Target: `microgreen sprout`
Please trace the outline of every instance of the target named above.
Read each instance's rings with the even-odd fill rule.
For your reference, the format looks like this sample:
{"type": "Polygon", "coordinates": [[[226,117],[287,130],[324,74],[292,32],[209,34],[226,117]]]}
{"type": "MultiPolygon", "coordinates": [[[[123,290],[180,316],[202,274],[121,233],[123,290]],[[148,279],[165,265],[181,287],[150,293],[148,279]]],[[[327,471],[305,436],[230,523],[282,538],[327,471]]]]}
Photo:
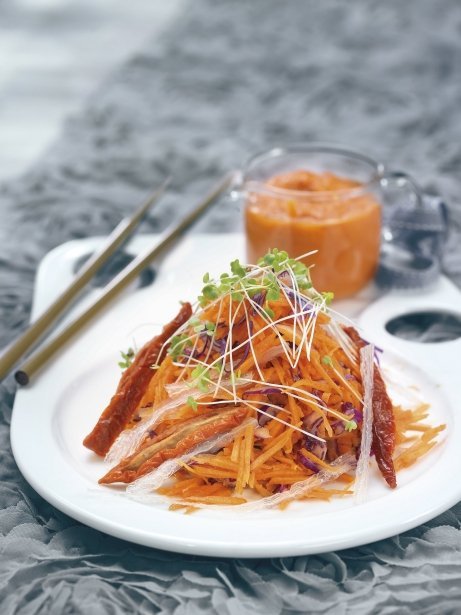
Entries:
{"type": "Polygon", "coordinates": [[[345,421],[344,426],[346,431],[350,432],[356,429],[357,429],[358,426],[355,420],[347,420],[349,421],[345,421]]]}
{"type": "Polygon", "coordinates": [[[322,364],[330,366],[332,365],[332,360],[330,356],[326,355],[321,358],[321,360],[322,364]]]}
{"type": "Polygon", "coordinates": [[[272,320],[275,316],[275,312],[270,308],[269,307],[265,307],[263,311],[268,318],[272,320]]]}
{"type": "Polygon", "coordinates": [[[208,390],[208,385],[210,382],[208,375],[210,367],[203,365],[198,365],[191,371],[191,385],[197,387],[201,392],[206,393],[208,390]]]}
{"type": "Polygon", "coordinates": [[[199,304],[203,307],[209,302],[217,299],[220,295],[219,291],[216,285],[212,283],[208,283],[203,287],[202,291],[202,295],[199,296],[199,304]]]}
{"type": "Polygon", "coordinates": [[[226,272],[220,275],[219,279],[213,280],[208,272],[203,277],[204,286],[198,299],[200,307],[205,307],[211,302],[228,294],[233,301],[241,302],[247,293],[251,299],[260,292],[265,293],[265,302],[276,301],[280,298],[280,281],[278,276],[289,269],[294,279],[297,290],[306,290],[312,287],[308,268],[303,263],[289,257],[287,252],[273,249],[260,259],[257,267],[249,267],[244,265],[237,259],[230,263],[231,274],[226,272]],[[255,272],[258,268],[260,273],[259,279],[255,279],[255,272]]]}
{"type": "Polygon", "coordinates": [[[231,293],[231,297],[233,301],[235,301],[239,302],[243,301],[243,294],[240,292],[234,291],[232,292],[231,293]]]}
{"type": "Polygon", "coordinates": [[[205,323],[205,328],[208,335],[212,335],[214,332],[216,328],[216,325],[213,323],[208,321],[208,322],[205,323]]]}
{"type": "Polygon", "coordinates": [[[198,407],[198,404],[196,400],[191,396],[189,396],[186,401],[186,404],[190,407],[195,411],[197,411],[198,407]]]}
{"type": "Polygon", "coordinates": [[[280,272],[288,263],[290,259],[286,251],[281,251],[275,248],[259,259],[258,264],[262,266],[269,266],[276,272],[280,272]]]}
{"type": "Polygon", "coordinates": [[[168,353],[172,358],[175,361],[182,355],[186,347],[191,347],[192,345],[191,341],[188,335],[183,333],[172,337],[168,353]]]}
{"type": "Polygon", "coordinates": [[[123,370],[124,370],[131,366],[135,354],[134,350],[130,347],[126,352],[120,351],[120,354],[122,358],[122,360],[118,362],[118,366],[123,370]]]}
{"type": "Polygon", "coordinates": [[[238,259],[236,259],[230,263],[230,267],[233,274],[240,278],[244,278],[246,274],[246,270],[245,269],[241,264],[238,259]]]}
{"type": "Polygon", "coordinates": [[[311,288],[312,284],[310,279],[308,267],[301,262],[298,261],[289,257],[287,252],[278,250],[274,248],[258,261],[258,265],[263,266],[269,266],[276,273],[280,273],[290,268],[295,277],[299,289],[303,290],[311,288]]]}
{"type": "Polygon", "coordinates": [[[200,333],[205,330],[205,323],[196,316],[194,316],[190,318],[189,323],[195,333],[200,333]]]}
{"type": "Polygon", "coordinates": [[[280,297],[280,290],[279,286],[276,286],[272,287],[272,286],[267,290],[266,297],[267,301],[277,301],[280,297]]]}

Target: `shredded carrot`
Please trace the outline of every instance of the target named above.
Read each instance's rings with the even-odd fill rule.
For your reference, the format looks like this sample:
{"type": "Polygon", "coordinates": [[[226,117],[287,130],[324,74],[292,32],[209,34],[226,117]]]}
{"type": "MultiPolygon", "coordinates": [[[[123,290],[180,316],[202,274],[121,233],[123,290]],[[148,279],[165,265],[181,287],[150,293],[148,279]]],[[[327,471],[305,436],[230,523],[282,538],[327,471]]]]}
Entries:
{"type": "Polygon", "coordinates": [[[238,505],[246,502],[247,500],[244,498],[231,496],[227,497],[219,496],[202,496],[204,497],[196,496],[190,496],[184,499],[187,502],[199,503],[215,505],[238,505]]]}
{"type": "MultiPolygon", "coordinates": [[[[254,283],[214,297],[217,291],[205,298],[194,316],[170,342],[169,354],[156,368],[127,431],[153,417],[164,402],[179,399],[169,411],[161,415],[145,436],[134,455],[121,461],[131,473],[137,458],[144,462],[160,451],[180,446],[182,433],[192,445],[204,445],[206,418],[234,408],[239,414],[239,426],[231,440],[179,462],[180,468],[169,483],[158,489],[161,494],[179,501],[172,504],[170,510],[195,511],[194,504],[238,505],[246,501],[246,489],[261,497],[268,497],[320,472],[333,471],[333,462],[345,453],[357,459],[361,445],[363,388],[359,357],[342,328],[342,335],[333,333],[342,327],[328,309],[322,296],[313,289],[298,290],[293,261],[290,270],[246,269],[254,283]]],[[[395,432],[394,464],[397,471],[409,467],[434,447],[445,425],[430,426],[428,405],[410,409],[394,406],[395,432]]],[[[299,497],[304,500],[315,499],[323,500],[351,494],[355,470],[351,467],[331,485],[314,487],[299,497]]]]}

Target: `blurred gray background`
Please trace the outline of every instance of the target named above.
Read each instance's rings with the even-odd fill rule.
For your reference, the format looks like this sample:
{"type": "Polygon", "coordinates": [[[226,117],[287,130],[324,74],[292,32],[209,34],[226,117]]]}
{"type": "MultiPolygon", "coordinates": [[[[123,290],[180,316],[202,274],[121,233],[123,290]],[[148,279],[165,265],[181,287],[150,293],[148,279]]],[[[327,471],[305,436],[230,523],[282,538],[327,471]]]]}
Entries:
{"type": "Polygon", "coordinates": [[[161,34],[184,7],[184,0],[131,0],[127,1],[97,0],[0,0],[0,181],[22,173],[57,136],[60,124],[67,114],[76,111],[97,85],[122,61],[128,58],[148,38],[161,34]]]}

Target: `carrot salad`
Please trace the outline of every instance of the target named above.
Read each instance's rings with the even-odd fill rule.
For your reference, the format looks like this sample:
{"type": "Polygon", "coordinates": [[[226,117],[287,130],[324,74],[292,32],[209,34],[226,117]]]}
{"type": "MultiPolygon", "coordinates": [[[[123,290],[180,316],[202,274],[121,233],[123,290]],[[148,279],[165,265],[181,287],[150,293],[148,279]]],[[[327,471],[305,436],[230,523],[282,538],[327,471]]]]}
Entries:
{"type": "Polygon", "coordinates": [[[99,455],[105,455],[112,468],[98,481],[102,484],[125,483],[133,496],[155,492],[172,499],[170,508],[191,510],[209,505],[233,505],[245,508],[285,506],[292,500],[321,499],[355,494],[362,498],[374,464],[391,489],[397,486],[396,472],[412,464],[433,447],[445,425],[430,426],[426,406],[407,409],[392,405],[379,364],[379,349],[361,338],[360,333],[330,307],[332,293],[319,293],[312,287],[308,267],[275,248],[255,265],[242,265],[237,259],[231,263],[230,270],[215,280],[205,273],[203,290],[194,308],[187,302],[162,332],[132,356],[125,352],[123,373],[117,390],[84,444],[99,455]]]}

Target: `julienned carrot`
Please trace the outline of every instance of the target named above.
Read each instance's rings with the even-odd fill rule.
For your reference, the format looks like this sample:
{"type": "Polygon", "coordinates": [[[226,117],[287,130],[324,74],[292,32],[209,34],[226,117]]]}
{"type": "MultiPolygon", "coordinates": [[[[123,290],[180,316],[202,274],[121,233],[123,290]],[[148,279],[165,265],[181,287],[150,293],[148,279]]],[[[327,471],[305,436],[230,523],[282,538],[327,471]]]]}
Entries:
{"type": "Polygon", "coordinates": [[[225,469],[230,470],[237,471],[238,467],[237,463],[233,462],[229,457],[225,457],[217,455],[206,454],[196,455],[192,460],[195,465],[202,465],[206,464],[225,469]]]}
{"type": "MultiPolygon", "coordinates": [[[[121,438],[130,441],[132,430],[144,430],[136,451],[121,460],[102,480],[131,482],[155,468],[164,461],[178,457],[178,469],[171,482],[158,491],[164,495],[183,501],[181,508],[189,512],[197,505],[241,504],[248,489],[261,498],[289,489],[294,484],[318,473],[332,471],[332,464],[342,453],[358,457],[360,451],[364,393],[358,357],[341,326],[329,311],[324,297],[308,286],[308,272],[297,262],[275,252],[261,268],[233,263],[232,274],[215,282],[206,277],[200,309],[169,338],[163,340],[160,355],[169,347],[167,358],[147,367],[150,371],[143,384],[133,383],[142,392],[130,404],[131,421],[126,422],[121,438]],[[231,427],[236,429],[233,439],[218,447],[213,446],[213,437],[231,427]],[[205,445],[204,451],[183,460],[178,456],[193,451],[196,444],[205,445]],[[166,399],[172,408],[157,417],[157,409],[166,399]],[[239,430],[239,423],[253,419],[239,430]]],[[[393,409],[395,422],[395,465],[397,469],[407,467],[432,448],[442,427],[427,426],[427,406],[410,410],[397,407],[393,409]]],[[[355,471],[351,468],[336,480],[347,485],[345,490],[332,485],[316,487],[302,495],[301,499],[327,499],[336,495],[348,495],[355,471]]],[[[120,387],[127,387],[134,369],[122,376],[120,387]]],[[[142,362],[144,350],[135,359],[134,365],[142,362]]]]}
{"type": "Polygon", "coordinates": [[[213,505],[238,505],[246,502],[246,499],[244,498],[232,496],[228,497],[218,496],[187,496],[184,500],[191,503],[199,503],[213,505]]]}
{"type": "Polygon", "coordinates": [[[223,469],[219,469],[209,466],[192,466],[184,465],[184,468],[188,470],[189,473],[206,478],[211,479],[224,479],[237,480],[238,470],[223,469]]]}

